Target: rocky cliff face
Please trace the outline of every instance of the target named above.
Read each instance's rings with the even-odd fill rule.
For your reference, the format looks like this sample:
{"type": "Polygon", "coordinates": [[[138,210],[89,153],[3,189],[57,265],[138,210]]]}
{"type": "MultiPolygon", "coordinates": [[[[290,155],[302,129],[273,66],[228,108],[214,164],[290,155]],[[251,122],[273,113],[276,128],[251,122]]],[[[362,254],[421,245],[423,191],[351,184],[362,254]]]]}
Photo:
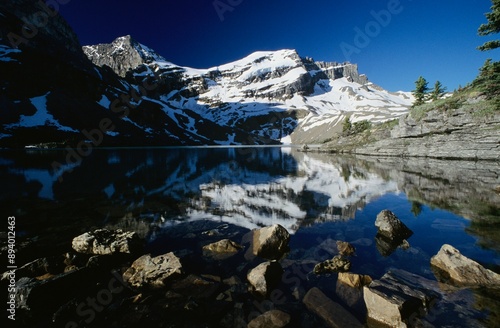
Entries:
{"type": "Polygon", "coordinates": [[[83,50],[86,56],[97,66],[108,66],[121,77],[125,77],[127,72],[143,64],[150,63],[154,61],[164,61],[165,59],[148,47],[137,42],[129,35],[123,37],[119,37],[110,44],[100,44],[92,46],[84,46],[83,50]]]}
{"type": "Polygon", "coordinates": [[[426,116],[418,120],[409,115],[399,120],[399,124],[391,130],[390,138],[378,141],[372,144],[360,147],[354,151],[361,154],[374,154],[394,156],[410,156],[452,159],[479,159],[500,160],[500,131],[498,127],[500,123],[500,114],[483,117],[479,117],[472,111],[461,108],[451,112],[441,111],[433,111],[426,113],[426,116]]]}

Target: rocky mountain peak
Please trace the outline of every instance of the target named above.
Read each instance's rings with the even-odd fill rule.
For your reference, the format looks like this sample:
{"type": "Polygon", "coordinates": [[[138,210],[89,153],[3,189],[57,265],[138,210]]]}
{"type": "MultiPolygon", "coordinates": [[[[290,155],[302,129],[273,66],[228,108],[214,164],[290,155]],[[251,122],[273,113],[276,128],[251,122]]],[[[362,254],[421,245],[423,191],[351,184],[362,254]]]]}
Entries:
{"type": "Polygon", "coordinates": [[[102,44],[87,46],[83,46],[83,51],[87,56],[95,65],[100,66],[106,65],[110,67],[119,75],[124,77],[128,71],[134,69],[143,64],[147,64],[156,61],[165,61],[164,58],[148,47],[136,41],[129,35],[125,36],[119,37],[109,44],[102,44]]]}

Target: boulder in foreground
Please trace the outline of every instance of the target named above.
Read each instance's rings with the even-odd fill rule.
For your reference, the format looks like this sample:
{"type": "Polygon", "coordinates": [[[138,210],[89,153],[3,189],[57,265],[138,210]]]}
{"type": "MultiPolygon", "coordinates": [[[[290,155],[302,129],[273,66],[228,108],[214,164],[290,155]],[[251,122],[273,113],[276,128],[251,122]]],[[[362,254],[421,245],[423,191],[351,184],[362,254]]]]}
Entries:
{"type": "Polygon", "coordinates": [[[133,287],[140,288],[148,287],[151,288],[159,288],[164,287],[166,283],[182,274],[182,265],[179,258],[173,253],[172,252],[155,257],[151,257],[149,254],[145,255],[134,261],[130,268],[125,271],[123,275],[123,280],[133,287]]]}
{"type": "Polygon", "coordinates": [[[363,294],[368,314],[369,322],[374,322],[391,327],[414,327],[418,321],[419,316],[425,315],[431,306],[434,300],[438,299],[440,295],[436,290],[437,286],[435,281],[431,281],[417,275],[401,270],[394,270],[384,275],[380,280],[375,280],[369,285],[364,287],[363,294]]]}
{"type": "Polygon", "coordinates": [[[280,260],[289,250],[290,235],[286,228],[280,225],[273,225],[273,226],[257,229],[251,232],[250,249],[253,255],[269,260],[280,260]]]}
{"type": "Polygon", "coordinates": [[[487,287],[496,286],[500,286],[500,275],[492,271],[485,268],[478,263],[464,256],[455,248],[452,245],[444,244],[436,255],[431,258],[431,266],[433,267],[436,277],[440,281],[462,286],[482,286],[487,287]]]}

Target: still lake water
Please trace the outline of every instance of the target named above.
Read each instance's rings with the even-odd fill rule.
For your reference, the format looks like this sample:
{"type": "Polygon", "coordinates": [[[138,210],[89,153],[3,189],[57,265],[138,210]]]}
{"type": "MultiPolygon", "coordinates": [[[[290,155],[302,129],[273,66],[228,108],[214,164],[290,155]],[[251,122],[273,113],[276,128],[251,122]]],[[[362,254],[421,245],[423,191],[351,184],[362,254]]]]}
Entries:
{"type": "Polygon", "coordinates": [[[74,236],[99,227],[119,228],[136,231],[151,244],[162,230],[182,222],[205,219],[234,224],[249,229],[280,223],[292,234],[290,258],[298,258],[331,240],[343,240],[353,243],[358,251],[352,263],[357,272],[379,278],[391,268],[399,268],[435,280],[428,261],[445,243],[453,245],[465,255],[500,273],[500,226],[499,164],[492,162],[460,162],[418,159],[351,157],[300,152],[296,149],[275,147],[245,148],[223,148],[98,149],[78,163],[67,163],[67,151],[0,151],[0,207],[4,216],[16,216],[18,241],[21,246],[18,255],[19,264],[44,256],[62,253],[74,236]],[[384,209],[392,210],[414,233],[408,240],[411,248],[381,249],[375,241],[376,230],[374,223],[377,214],[384,209]],[[55,172],[53,168],[55,162],[62,164],[55,172]]]}

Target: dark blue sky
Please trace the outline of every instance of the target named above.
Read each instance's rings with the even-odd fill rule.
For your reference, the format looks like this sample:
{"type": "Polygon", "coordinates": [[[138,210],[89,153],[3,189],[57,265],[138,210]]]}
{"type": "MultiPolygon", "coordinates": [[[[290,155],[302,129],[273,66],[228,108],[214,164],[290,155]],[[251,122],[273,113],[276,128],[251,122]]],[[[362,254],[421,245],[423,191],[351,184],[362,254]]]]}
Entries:
{"type": "Polygon", "coordinates": [[[74,29],[83,45],[112,42],[116,37],[130,34],[138,41],[154,49],[168,60],[179,65],[201,68],[208,68],[239,59],[255,51],[261,50],[296,49],[301,56],[308,56],[318,60],[342,62],[348,60],[359,65],[360,72],[367,74],[371,81],[391,91],[402,90],[409,91],[414,88],[414,81],[422,74],[432,86],[437,79],[451,90],[472,81],[487,57],[499,60],[500,50],[481,53],[475,48],[491,38],[477,37],[477,27],[486,21],[484,14],[490,11],[491,0],[483,0],[290,0],[144,0],[140,1],[90,0],[72,0],[60,7],[60,11],[74,29]]]}

